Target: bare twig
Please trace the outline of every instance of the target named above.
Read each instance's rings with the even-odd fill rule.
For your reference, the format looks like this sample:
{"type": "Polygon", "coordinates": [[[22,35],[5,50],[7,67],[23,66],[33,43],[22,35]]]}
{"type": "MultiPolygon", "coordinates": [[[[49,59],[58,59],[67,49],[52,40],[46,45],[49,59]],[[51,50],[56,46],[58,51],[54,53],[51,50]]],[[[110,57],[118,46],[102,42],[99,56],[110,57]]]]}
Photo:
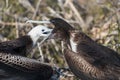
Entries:
{"type": "Polygon", "coordinates": [[[38,12],[41,1],[42,0],[38,0],[36,7],[36,8],[32,17],[33,20],[36,16],[37,12],[38,12]]]}
{"type": "Polygon", "coordinates": [[[16,38],[20,37],[19,36],[19,31],[18,26],[18,22],[16,20],[16,38]]]}
{"type": "MultiPolygon", "coordinates": [[[[16,26],[16,23],[17,22],[0,22],[0,25],[9,26],[16,26]]],[[[31,25],[31,24],[19,23],[17,23],[17,25],[23,26],[27,26],[30,27],[31,25]]]]}
{"type": "Polygon", "coordinates": [[[59,47],[55,45],[57,44],[56,43],[55,40],[51,40],[51,42],[54,46],[56,51],[58,52],[59,51],[59,47]]]}
{"type": "Polygon", "coordinates": [[[52,16],[57,17],[63,18],[57,13],[56,12],[56,11],[50,7],[47,7],[47,8],[52,15],[52,16]]]}
{"type": "Polygon", "coordinates": [[[9,1],[10,0],[6,0],[6,9],[8,7],[9,1]]]}
{"type": "Polygon", "coordinates": [[[44,56],[41,48],[39,43],[37,43],[37,46],[39,50],[40,54],[40,61],[43,62],[44,62],[44,56]]]}
{"type": "Polygon", "coordinates": [[[76,16],[77,19],[78,17],[79,24],[80,24],[82,29],[86,29],[84,28],[87,27],[87,26],[84,21],[82,17],[77,10],[71,0],[67,0],[66,4],[68,4],[69,5],[71,9],[74,13],[76,16]]]}
{"type": "Polygon", "coordinates": [[[29,1],[30,0],[18,0],[21,5],[28,10],[34,12],[36,10],[34,8],[29,1]]]}

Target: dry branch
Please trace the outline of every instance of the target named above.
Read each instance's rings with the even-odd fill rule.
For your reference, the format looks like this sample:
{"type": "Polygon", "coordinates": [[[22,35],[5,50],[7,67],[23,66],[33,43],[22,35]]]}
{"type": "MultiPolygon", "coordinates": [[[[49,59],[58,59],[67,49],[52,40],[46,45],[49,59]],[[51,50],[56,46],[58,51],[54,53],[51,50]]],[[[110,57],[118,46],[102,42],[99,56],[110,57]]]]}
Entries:
{"type": "MultiPolygon", "coordinates": [[[[0,22],[0,25],[7,26],[16,26],[16,22],[0,22]]],[[[17,23],[17,25],[21,26],[25,26],[30,27],[31,25],[31,24],[19,23],[21,22],[17,23]]]]}

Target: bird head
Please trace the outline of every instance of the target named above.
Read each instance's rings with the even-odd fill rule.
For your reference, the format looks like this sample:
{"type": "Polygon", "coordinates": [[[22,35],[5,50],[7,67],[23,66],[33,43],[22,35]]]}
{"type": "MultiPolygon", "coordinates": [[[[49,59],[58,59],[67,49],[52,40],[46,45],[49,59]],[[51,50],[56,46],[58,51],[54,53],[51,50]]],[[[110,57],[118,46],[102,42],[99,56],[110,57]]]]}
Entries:
{"type": "Polygon", "coordinates": [[[51,33],[52,34],[48,37],[51,39],[55,39],[64,40],[69,39],[70,36],[69,33],[71,30],[74,30],[74,28],[64,20],[60,18],[53,18],[48,21],[36,21],[30,20],[26,22],[37,23],[52,23],[55,27],[51,33]]]}
{"type": "Polygon", "coordinates": [[[36,43],[40,37],[44,37],[44,39],[47,39],[50,34],[51,34],[52,30],[52,29],[46,27],[46,26],[39,25],[35,27],[27,34],[31,37],[31,38],[33,42],[33,44],[37,44],[36,43]]]}
{"type": "Polygon", "coordinates": [[[74,28],[64,20],[59,18],[54,18],[49,21],[55,26],[55,27],[52,32],[52,34],[51,38],[57,38],[62,40],[70,37],[69,33],[70,33],[71,30],[74,30],[74,28]]]}

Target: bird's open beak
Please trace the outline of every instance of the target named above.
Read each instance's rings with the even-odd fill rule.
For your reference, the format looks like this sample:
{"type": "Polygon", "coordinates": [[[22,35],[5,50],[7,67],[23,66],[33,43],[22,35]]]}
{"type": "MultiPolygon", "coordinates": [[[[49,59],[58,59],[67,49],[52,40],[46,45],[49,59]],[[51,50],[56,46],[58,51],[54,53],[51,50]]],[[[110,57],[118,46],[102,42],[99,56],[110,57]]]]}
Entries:
{"type": "Polygon", "coordinates": [[[33,20],[29,20],[25,22],[28,23],[35,23],[37,24],[46,23],[44,24],[48,23],[48,24],[52,22],[48,21],[37,21],[33,20]]]}
{"type": "Polygon", "coordinates": [[[44,32],[42,33],[45,34],[51,34],[53,30],[54,29],[50,29],[44,32]]]}
{"type": "Polygon", "coordinates": [[[47,34],[47,36],[38,44],[42,45],[41,44],[49,39],[50,39],[50,37],[52,34],[53,29],[49,29],[49,30],[44,32],[43,34],[47,34]]]}

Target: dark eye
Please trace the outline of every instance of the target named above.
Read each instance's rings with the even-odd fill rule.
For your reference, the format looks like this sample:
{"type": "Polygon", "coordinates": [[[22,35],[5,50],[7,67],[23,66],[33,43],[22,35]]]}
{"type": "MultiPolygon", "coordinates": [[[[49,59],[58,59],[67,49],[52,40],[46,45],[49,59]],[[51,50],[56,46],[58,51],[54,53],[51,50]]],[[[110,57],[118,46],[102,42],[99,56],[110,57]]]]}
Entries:
{"type": "Polygon", "coordinates": [[[43,32],[46,30],[42,29],[42,33],[43,32]]]}

